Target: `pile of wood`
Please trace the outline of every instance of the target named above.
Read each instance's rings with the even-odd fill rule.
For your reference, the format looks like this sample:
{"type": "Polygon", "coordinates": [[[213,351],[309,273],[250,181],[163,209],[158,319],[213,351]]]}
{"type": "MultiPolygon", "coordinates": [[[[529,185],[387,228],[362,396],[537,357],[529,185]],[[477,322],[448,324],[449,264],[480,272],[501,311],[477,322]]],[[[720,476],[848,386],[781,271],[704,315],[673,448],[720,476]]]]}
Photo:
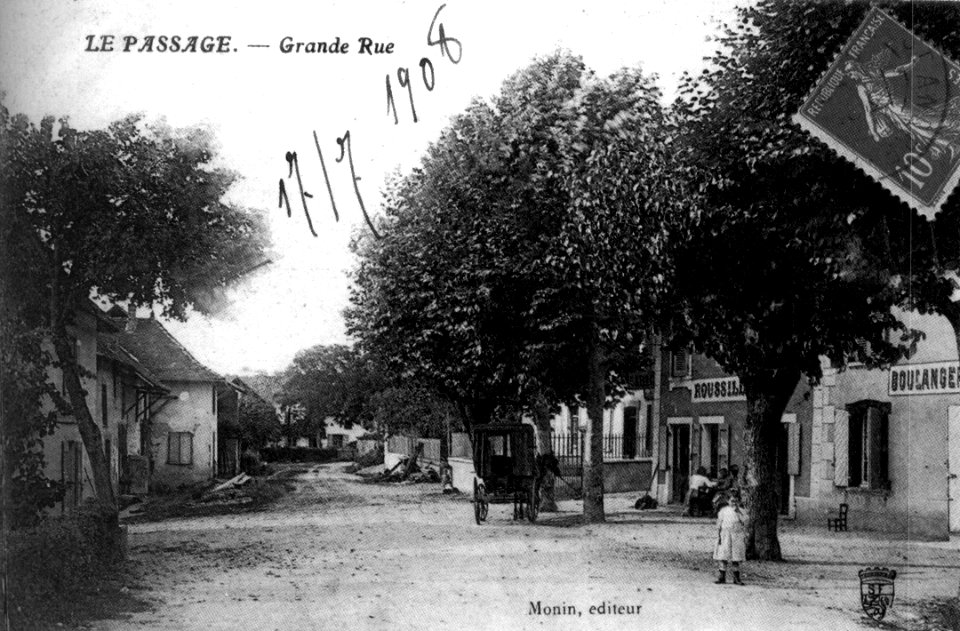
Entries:
{"type": "Polygon", "coordinates": [[[246,473],[242,473],[220,484],[205,492],[200,499],[203,502],[208,502],[230,500],[235,500],[239,501],[243,496],[239,488],[249,483],[253,478],[246,473]]]}
{"type": "Polygon", "coordinates": [[[434,465],[426,465],[423,467],[418,466],[418,462],[419,458],[422,454],[423,448],[423,444],[418,444],[413,456],[401,458],[393,467],[384,471],[380,478],[382,481],[399,482],[410,482],[414,483],[427,482],[440,482],[441,479],[439,471],[434,465]]]}

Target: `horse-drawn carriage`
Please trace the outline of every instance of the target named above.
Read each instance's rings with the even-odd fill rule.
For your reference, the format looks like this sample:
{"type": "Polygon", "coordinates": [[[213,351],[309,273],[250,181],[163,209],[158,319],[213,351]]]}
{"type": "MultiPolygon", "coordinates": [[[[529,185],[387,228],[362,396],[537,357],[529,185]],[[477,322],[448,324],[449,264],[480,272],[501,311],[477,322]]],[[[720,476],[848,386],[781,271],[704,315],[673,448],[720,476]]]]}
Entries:
{"type": "Polygon", "coordinates": [[[473,458],[475,473],[473,503],[475,520],[478,525],[486,520],[490,504],[513,503],[513,519],[521,519],[525,516],[532,522],[537,520],[539,501],[539,480],[536,453],[534,428],[529,424],[488,424],[475,427],[473,433],[473,458]]]}

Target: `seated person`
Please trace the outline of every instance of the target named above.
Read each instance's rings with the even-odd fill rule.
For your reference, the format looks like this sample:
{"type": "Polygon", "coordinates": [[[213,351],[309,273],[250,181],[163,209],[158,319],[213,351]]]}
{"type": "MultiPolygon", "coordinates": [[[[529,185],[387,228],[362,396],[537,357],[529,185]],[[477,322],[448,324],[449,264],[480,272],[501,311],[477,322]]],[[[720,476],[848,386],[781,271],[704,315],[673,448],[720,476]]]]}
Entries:
{"type": "Polygon", "coordinates": [[[689,477],[689,487],[686,504],[688,508],[684,514],[688,516],[692,516],[694,511],[694,504],[699,498],[702,489],[708,492],[717,485],[707,477],[707,473],[705,468],[701,466],[697,469],[695,474],[689,477]]]}

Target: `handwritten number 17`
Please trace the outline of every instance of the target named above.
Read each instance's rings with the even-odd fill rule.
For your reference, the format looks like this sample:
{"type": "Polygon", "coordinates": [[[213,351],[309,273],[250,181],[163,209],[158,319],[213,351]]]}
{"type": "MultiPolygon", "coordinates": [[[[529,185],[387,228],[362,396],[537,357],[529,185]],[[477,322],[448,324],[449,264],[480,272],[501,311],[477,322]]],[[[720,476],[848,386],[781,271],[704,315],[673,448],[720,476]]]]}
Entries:
{"type": "MultiPolygon", "coordinates": [[[[365,220],[375,238],[379,239],[380,235],[375,228],[367,212],[357,183],[361,178],[356,173],[353,161],[350,132],[346,131],[343,137],[338,137],[336,141],[340,149],[340,155],[335,161],[340,164],[346,156],[350,171],[355,195],[365,220]]],[[[295,174],[301,202],[310,231],[314,238],[318,236],[314,228],[308,206],[307,199],[312,199],[313,195],[305,190],[301,176],[298,157],[296,152],[287,152],[285,156],[289,168],[288,179],[295,174]]],[[[336,221],[340,220],[327,168],[317,135],[315,131],[313,135],[331,205],[336,221]]],[[[280,178],[279,183],[279,204],[281,208],[286,207],[288,217],[292,216],[292,211],[284,180],[280,178]]]]}

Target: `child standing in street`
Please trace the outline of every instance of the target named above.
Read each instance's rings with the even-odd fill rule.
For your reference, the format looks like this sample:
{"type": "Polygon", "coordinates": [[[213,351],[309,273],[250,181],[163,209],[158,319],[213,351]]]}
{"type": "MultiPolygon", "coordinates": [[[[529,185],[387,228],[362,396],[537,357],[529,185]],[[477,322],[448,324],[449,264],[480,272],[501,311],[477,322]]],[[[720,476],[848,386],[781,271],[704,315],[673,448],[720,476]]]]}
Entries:
{"type": "Polygon", "coordinates": [[[740,493],[733,489],[728,495],[728,504],[719,510],[717,522],[718,532],[718,541],[714,555],[714,559],[718,561],[719,565],[718,577],[715,583],[722,584],[726,582],[727,565],[731,566],[733,574],[733,584],[742,585],[740,578],[740,563],[745,559],[746,529],[747,518],[740,506],[740,493]]]}

